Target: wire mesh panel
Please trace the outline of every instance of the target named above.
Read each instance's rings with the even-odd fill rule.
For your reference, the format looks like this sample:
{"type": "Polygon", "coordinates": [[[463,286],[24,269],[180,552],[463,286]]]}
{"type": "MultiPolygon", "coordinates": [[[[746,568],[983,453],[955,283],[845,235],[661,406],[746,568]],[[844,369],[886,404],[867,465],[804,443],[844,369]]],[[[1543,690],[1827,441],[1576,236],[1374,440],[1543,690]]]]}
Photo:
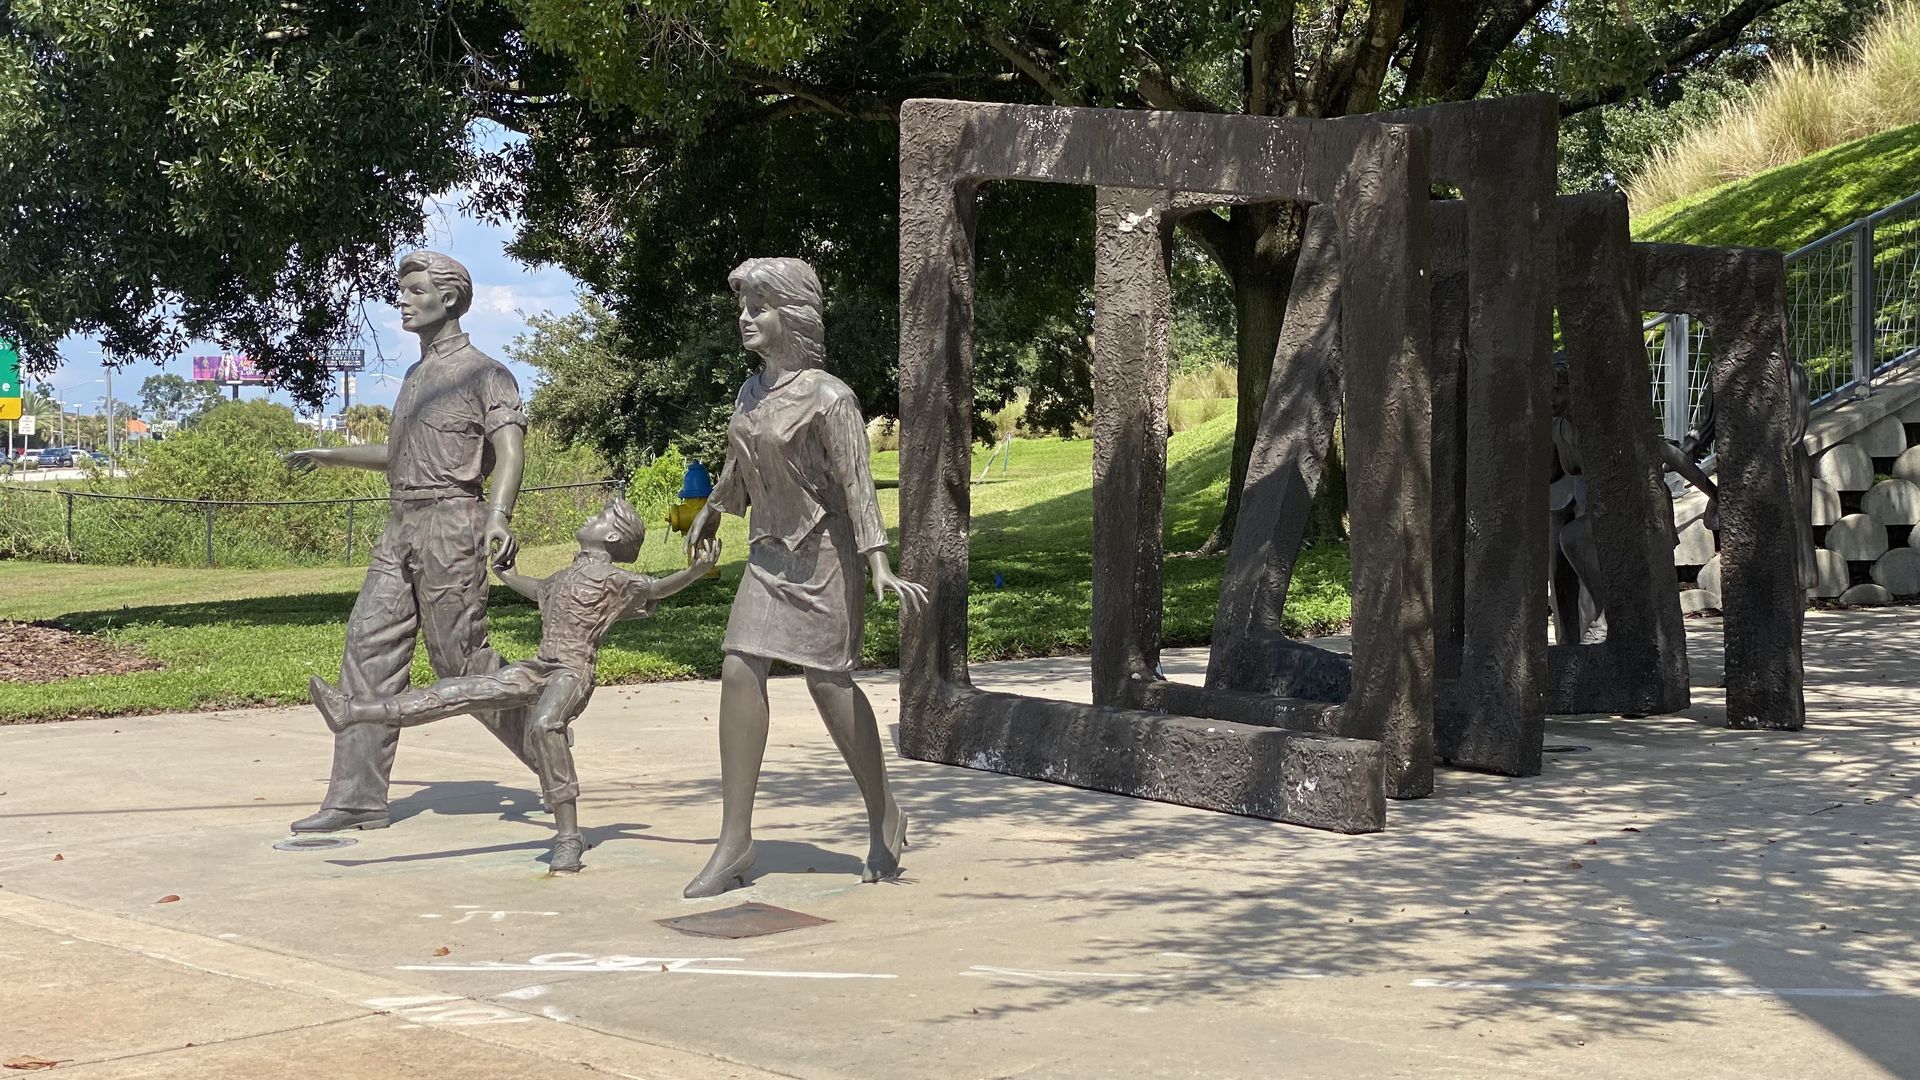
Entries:
{"type": "Polygon", "coordinates": [[[1920,198],[1913,198],[1889,208],[1869,220],[1874,239],[1873,282],[1874,337],[1872,359],[1875,374],[1920,354],[1920,198]]]}
{"type": "Polygon", "coordinates": [[[1711,356],[1707,326],[1703,323],[1678,314],[1645,313],[1643,335],[1652,377],[1652,400],[1654,412],[1665,438],[1677,442],[1698,424],[1702,401],[1710,384],[1711,356]]]}
{"type": "Polygon", "coordinates": [[[1671,317],[1663,314],[1656,314],[1646,320],[1643,326],[1643,336],[1652,377],[1651,386],[1651,396],[1654,415],[1663,425],[1667,414],[1668,386],[1667,368],[1670,357],[1667,340],[1671,326],[1671,317]]]}
{"type": "Polygon", "coordinates": [[[1853,380],[1854,320],[1854,269],[1856,236],[1849,233],[1836,235],[1832,240],[1797,251],[1787,263],[1788,322],[1791,354],[1806,370],[1810,399],[1817,401],[1848,387],[1853,380]]]}

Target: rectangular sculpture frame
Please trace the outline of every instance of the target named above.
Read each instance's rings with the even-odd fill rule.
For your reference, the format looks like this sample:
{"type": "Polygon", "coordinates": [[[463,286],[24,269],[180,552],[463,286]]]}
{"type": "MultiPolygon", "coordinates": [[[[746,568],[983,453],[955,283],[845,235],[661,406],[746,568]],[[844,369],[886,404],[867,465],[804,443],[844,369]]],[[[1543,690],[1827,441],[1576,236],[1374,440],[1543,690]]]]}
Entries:
{"type": "Polygon", "coordinates": [[[1616,194],[1592,193],[1560,197],[1557,203],[1559,245],[1557,285],[1562,338],[1569,369],[1569,410],[1581,440],[1579,445],[1601,581],[1590,584],[1606,611],[1607,637],[1600,643],[1561,642],[1549,647],[1545,711],[1556,714],[1592,713],[1650,715],[1684,710],[1690,702],[1685,634],[1673,561],[1672,507],[1655,447],[1660,434],[1646,404],[1651,377],[1643,339],[1641,305],[1625,197],[1616,194]]]}
{"type": "MultiPolygon", "coordinates": [[[[1431,736],[1430,448],[1427,298],[1420,282],[1427,247],[1427,134],[1404,125],[916,100],[901,109],[901,240],[902,558],[904,575],[929,586],[927,607],[902,619],[901,751],[912,757],[1347,832],[1374,831],[1384,826],[1384,744],[1422,747],[1431,736]],[[1348,402],[1348,425],[1370,449],[1355,465],[1361,491],[1353,509],[1355,572],[1353,693],[1343,708],[1359,738],[1337,738],[1280,728],[977,691],[966,667],[970,507],[973,194],[980,183],[997,178],[1337,205],[1345,248],[1374,254],[1349,272],[1363,298],[1347,332],[1349,354],[1365,358],[1362,384],[1375,392],[1348,402]]],[[[1165,468],[1125,438],[1110,407],[1096,422],[1096,505],[1134,515],[1133,529],[1101,530],[1103,551],[1159,548],[1157,499],[1165,468]]],[[[1157,560],[1149,581],[1110,579],[1111,565],[1096,566],[1096,634],[1105,619],[1125,638],[1147,596],[1160,603],[1157,560]]],[[[1150,317],[1129,342],[1139,376],[1152,374],[1150,317]]],[[[1110,300],[1100,325],[1116,336],[1127,315],[1110,300]]],[[[1102,213],[1138,213],[1103,195],[1102,213]]],[[[1160,216],[1150,213],[1132,225],[1157,232],[1160,216]]]]}
{"type": "MultiPolygon", "coordinates": [[[[1459,188],[1463,199],[1435,207],[1432,274],[1432,571],[1435,636],[1434,742],[1440,757],[1458,765],[1517,775],[1538,774],[1544,732],[1546,491],[1529,479],[1547,451],[1554,252],[1552,226],[1558,105],[1550,95],[1526,95],[1347,118],[1340,123],[1406,123],[1432,131],[1432,179],[1459,188]]],[[[1283,638],[1278,623],[1332,426],[1343,377],[1340,342],[1320,332],[1340,312],[1338,283],[1296,279],[1223,589],[1206,694],[1173,685],[1149,691],[1186,711],[1224,718],[1259,709],[1258,696],[1281,692],[1338,699],[1340,658],[1283,638]]],[[[1388,764],[1391,797],[1424,797],[1433,786],[1431,756],[1394,755],[1388,764]]],[[[1342,268],[1310,229],[1300,273],[1341,275],[1342,268]]],[[[1331,732],[1350,734],[1340,713],[1328,713],[1331,732]]]]}
{"type": "Polygon", "coordinates": [[[1713,348],[1710,377],[1717,418],[1714,446],[1719,494],[1727,724],[1731,727],[1799,730],[1805,725],[1801,640],[1806,594],[1800,582],[1793,451],[1796,440],[1796,385],[1787,346],[1784,255],[1775,250],[1662,244],[1634,245],[1640,305],[1646,310],[1685,314],[1705,322],[1713,348]]]}

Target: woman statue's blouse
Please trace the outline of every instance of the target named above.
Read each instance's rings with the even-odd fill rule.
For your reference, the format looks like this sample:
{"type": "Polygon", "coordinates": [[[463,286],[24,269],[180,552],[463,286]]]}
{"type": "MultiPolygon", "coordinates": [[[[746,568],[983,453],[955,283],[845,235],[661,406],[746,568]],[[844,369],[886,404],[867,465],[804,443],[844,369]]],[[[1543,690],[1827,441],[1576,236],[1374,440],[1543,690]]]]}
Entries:
{"type": "Polygon", "coordinates": [[[862,554],[888,546],[872,479],[865,423],[856,397],[846,384],[823,369],[811,368],[786,375],[770,386],[759,373],[742,385],[728,432],[728,458],[708,502],[722,512],[749,516],[750,542],[774,541],[790,549],[798,548],[831,513],[843,516],[853,524],[855,549],[862,554]]]}

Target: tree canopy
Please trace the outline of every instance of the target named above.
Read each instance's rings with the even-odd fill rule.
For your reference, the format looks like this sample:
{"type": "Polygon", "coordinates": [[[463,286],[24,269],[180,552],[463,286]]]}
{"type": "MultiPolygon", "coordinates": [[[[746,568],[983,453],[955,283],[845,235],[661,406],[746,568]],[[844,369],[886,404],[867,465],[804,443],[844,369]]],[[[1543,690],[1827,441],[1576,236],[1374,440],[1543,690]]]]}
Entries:
{"type": "MultiPolygon", "coordinates": [[[[919,96],[1319,117],[1534,89],[1559,93],[1568,117],[1650,96],[1677,101],[1691,78],[1738,79],[1741,65],[1784,42],[1816,39],[1852,17],[1848,0],[1124,0],[814,0],[804,3],[685,0],[365,0],[345,6],[290,0],[13,0],[0,11],[0,205],[10,207],[0,260],[0,334],[19,339],[31,366],[47,368],[61,335],[96,332],[115,356],[165,356],[193,337],[252,352],[294,392],[313,397],[324,379],[314,352],[355,332],[362,305],[387,294],[394,253],[419,237],[423,197],[465,185],[480,212],[520,223],[516,254],[574,272],[602,302],[589,327],[625,372],[599,441],[641,451],[707,437],[749,363],[731,341],[724,274],[747,255],[794,254],[813,260],[828,290],[833,362],[875,414],[896,408],[893,349],[896,296],[894,119],[901,100],[919,96]],[[516,133],[503,151],[484,154],[470,136],[481,120],[516,133]]],[[[987,189],[980,208],[978,394],[986,410],[1026,385],[1037,421],[1068,424],[1086,408],[1090,193],[1074,189],[1011,184],[987,189]]],[[[1231,288],[1241,383],[1237,482],[1261,403],[1301,222],[1293,207],[1243,206],[1187,216],[1183,232],[1231,288]]],[[[1609,135],[1590,133],[1581,179],[1605,181],[1609,135]]]]}

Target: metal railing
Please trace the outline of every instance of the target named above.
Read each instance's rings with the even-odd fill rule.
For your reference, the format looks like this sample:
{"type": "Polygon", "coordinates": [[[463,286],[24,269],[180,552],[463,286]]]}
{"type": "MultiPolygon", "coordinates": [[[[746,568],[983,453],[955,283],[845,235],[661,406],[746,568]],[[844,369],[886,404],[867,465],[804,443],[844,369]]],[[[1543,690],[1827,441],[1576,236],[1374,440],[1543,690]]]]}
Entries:
{"type": "MultiPolygon", "coordinates": [[[[354,561],[366,558],[389,513],[390,499],[384,496],[278,500],[229,500],[180,498],[100,492],[70,488],[0,485],[0,557],[46,558],[125,565],[183,565],[268,567],[354,561]]],[[[530,486],[521,490],[513,527],[522,544],[560,542],[570,537],[608,492],[623,489],[620,480],[607,480],[530,486]]]]}
{"type": "MultiPolygon", "coordinates": [[[[1786,256],[1789,351],[1807,372],[1810,400],[1815,404],[1842,397],[1863,397],[1872,394],[1875,380],[1920,356],[1920,192],[1805,245],[1786,256]]],[[[1677,441],[1685,435],[1706,384],[1710,345],[1703,330],[1682,314],[1657,314],[1642,326],[1653,374],[1652,400],[1666,437],[1677,441]]]]}

